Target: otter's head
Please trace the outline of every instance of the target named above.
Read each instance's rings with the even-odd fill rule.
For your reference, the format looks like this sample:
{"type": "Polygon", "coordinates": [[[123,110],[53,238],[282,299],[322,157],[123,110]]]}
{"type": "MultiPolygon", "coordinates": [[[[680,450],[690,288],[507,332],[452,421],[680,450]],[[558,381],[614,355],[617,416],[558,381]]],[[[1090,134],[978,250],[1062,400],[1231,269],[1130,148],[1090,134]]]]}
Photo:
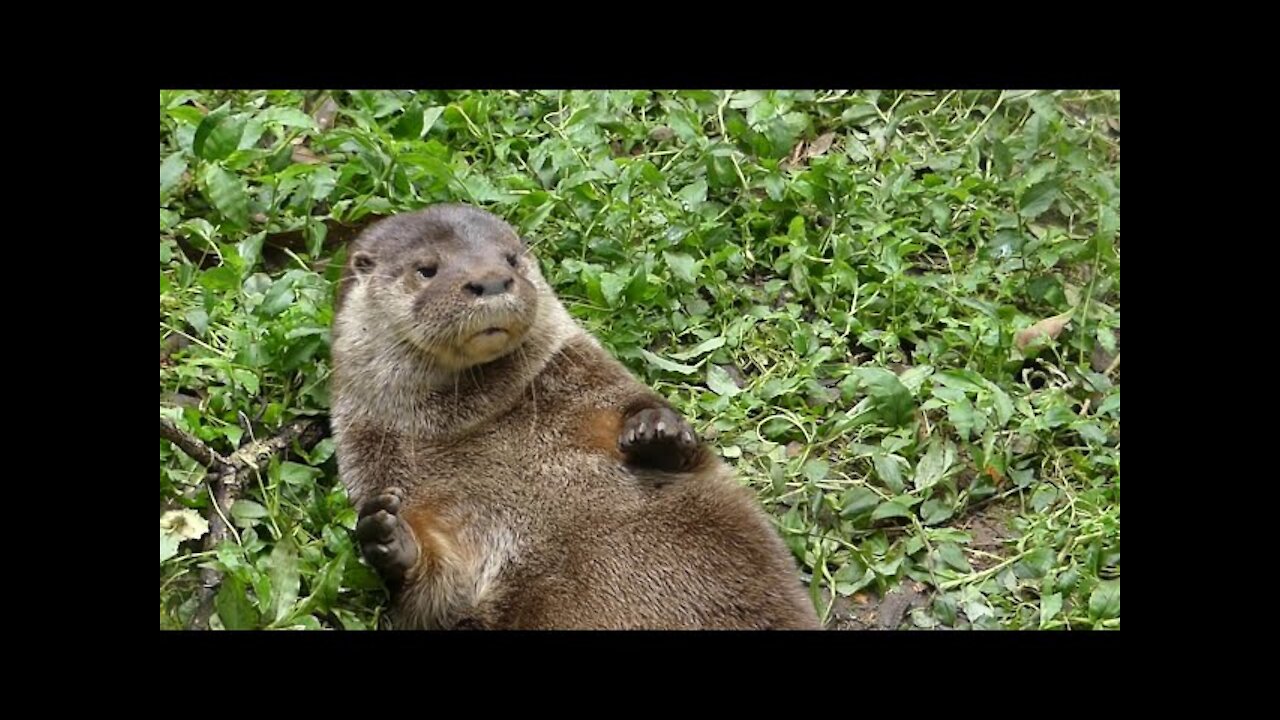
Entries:
{"type": "Polygon", "coordinates": [[[359,293],[363,322],[384,328],[428,356],[433,368],[456,371],[489,362],[515,351],[521,345],[534,322],[545,284],[535,261],[515,231],[500,218],[477,208],[458,205],[436,205],[421,211],[390,217],[371,226],[352,244],[343,291],[359,293]]]}

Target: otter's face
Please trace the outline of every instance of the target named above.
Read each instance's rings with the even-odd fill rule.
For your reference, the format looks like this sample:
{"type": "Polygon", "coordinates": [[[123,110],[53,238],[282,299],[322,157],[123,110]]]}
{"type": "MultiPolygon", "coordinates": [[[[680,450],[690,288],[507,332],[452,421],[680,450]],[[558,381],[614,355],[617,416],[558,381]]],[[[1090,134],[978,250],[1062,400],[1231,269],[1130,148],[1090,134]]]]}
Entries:
{"type": "Polygon", "coordinates": [[[348,268],[365,290],[370,309],[379,312],[400,337],[430,356],[436,368],[458,370],[493,361],[517,349],[524,340],[536,316],[541,278],[537,265],[516,233],[502,220],[480,209],[464,206],[440,205],[415,213],[388,218],[371,227],[354,245],[348,268]]]}

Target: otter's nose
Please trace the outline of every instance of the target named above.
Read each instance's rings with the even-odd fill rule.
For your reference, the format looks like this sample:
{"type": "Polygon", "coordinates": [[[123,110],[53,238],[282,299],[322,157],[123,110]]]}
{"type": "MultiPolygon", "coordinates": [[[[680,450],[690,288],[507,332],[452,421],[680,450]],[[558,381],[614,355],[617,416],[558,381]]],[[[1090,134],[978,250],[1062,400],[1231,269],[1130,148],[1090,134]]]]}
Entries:
{"type": "Polygon", "coordinates": [[[478,297],[492,296],[502,294],[510,290],[514,282],[514,278],[510,275],[498,277],[490,277],[483,279],[470,281],[463,286],[465,290],[478,297]]]}

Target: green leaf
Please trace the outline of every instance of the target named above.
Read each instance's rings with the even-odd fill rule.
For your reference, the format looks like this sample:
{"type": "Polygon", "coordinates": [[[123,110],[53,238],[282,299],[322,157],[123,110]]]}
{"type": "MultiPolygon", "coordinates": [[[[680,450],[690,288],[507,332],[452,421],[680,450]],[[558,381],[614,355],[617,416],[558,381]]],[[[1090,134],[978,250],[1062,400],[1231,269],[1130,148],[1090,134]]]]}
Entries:
{"type": "Polygon", "coordinates": [[[855,487],[845,492],[841,499],[840,515],[844,518],[851,518],[871,512],[881,501],[880,496],[872,490],[862,487],[855,487]]]}
{"type": "Polygon", "coordinates": [[[623,291],[629,282],[630,278],[621,276],[611,272],[602,272],[600,276],[601,291],[608,306],[612,308],[618,307],[618,302],[623,291]]]}
{"type": "Polygon", "coordinates": [[[243,179],[216,164],[207,166],[204,177],[207,196],[216,209],[228,220],[240,227],[247,227],[249,222],[248,194],[243,179]]]}
{"type": "Polygon", "coordinates": [[[1054,178],[1036,184],[1031,187],[1023,194],[1019,204],[1020,215],[1027,219],[1033,219],[1044,213],[1058,197],[1061,189],[1060,182],[1054,178]]]}
{"type": "Polygon", "coordinates": [[[917,465],[913,480],[914,487],[917,491],[932,487],[944,477],[954,464],[956,456],[955,446],[948,441],[935,442],[934,441],[930,446],[917,465]]]}
{"type": "Polygon", "coordinates": [[[229,513],[232,518],[245,521],[264,518],[269,514],[266,508],[261,504],[251,500],[243,499],[239,499],[232,503],[229,513]]]}
{"type": "Polygon", "coordinates": [[[258,116],[264,123],[276,124],[286,127],[292,127],[312,130],[316,129],[313,118],[295,107],[276,106],[266,110],[258,116]]]}
{"type": "Polygon", "coordinates": [[[1058,615],[1063,605],[1063,596],[1059,593],[1052,593],[1041,597],[1039,625],[1040,629],[1045,629],[1050,621],[1058,615]]]}
{"type": "Polygon", "coordinates": [[[201,158],[210,161],[216,161],[224,159],[237,150],[245,130],[247,117],[242,114],[223,118],[210,132],[200,154],[201,158]]]}
{"type": "Polygon", "coordinates": [[[1058,494],[1056,488],[1048,483],[1037,488],[1031,499],[1031,507],[1037,513],[1042,513],[1052,505],[1057,499],[1058,494]]]}
{"type": "Polygon", "coordinates": [[[325,438],[316,444],[309,457],[309,463],[313,466],[317,466],[321,465],[334,455],[336,447],[332,438],[325,438]]]}
{"type": "Polygon", "coordinates": [[[854,372],[873,400],[873,404],[883,422],[892,427],[897,427],[905,424],[912,419],[915,408],[914,400],[910,392],[899,380],[895,374],[882,368],[856,368],[854,372]]]}
{"type": "Polygon", "coordinates": [[[230,103],[225,104],[208,113],[201,121],[194,134],[192,144],[192,151],[196,157],[205,158],[205,146],[210,134],[230,113],[230,103]]]}
{"type": "Polygon", "coordinates": [[[705,179],[699,178],[685,187],[678,193],[678,197],[688,206],[692,209],[694,209],[706,200],[708,186],[705,179]]]}
{"type": "Polygon", "coordinates": [[[252,396],[258,395],[259,387],[259,380],[258,375],[248,369],[236,368],[231,371],[232,379],[239,385],[244,388],[247,393],[252,396]]]}
{"type": "Polygon", "coordinates": [[[985,417],[978,412],[967,399],[948,406],[948,419],[956,429],[959,436],[962,440],[971,440],[975,434],[980,434],[985,426],[985,417]]]}
{"type": "Polygon", "coordinates": [[[212,268],[202,273],[199,279],[199,283],[204,287],[210,290],[229,290],[235,288],[238,283],[238,278],[234,270],[231,267],[223,266],[212,268]]]}
{"type": "Polygon", "coordinates": [[[241,580],[233,575],[226,575],[223,580],[222,585],[216,597],[215,606],[219,617],[224,627],[229,630],[248,630],[257,628],[260,620],[259,613],[250,600],[246,588],[241,580]]]}
{"type": "Polygon", "coordinates": [[[187,168],[187,162],[181,153],[173,153],[160,164],[160,193],[162,197],[176,187],[187,168]]]}
{"type": "Polygon", "coordinates": [[[208,313],[202,308],[197,308],[186,312],[185,317],[186,321],[194,331],[197,336],[203,337],[207,331],[209,322],[208,313]]]}
{"type": "Polygon", "coordinates": [[[243,262],[242,273],[247,275],[253,271],[261,257],[261,252],[265,239],[266,234],[265,231],[251,235],[240,242],[237,246],[237,251],[243,262]]]}
{"type": "Polygon", "coordinates": [[[890,489],[899,494],[905,489],[904,468],[908,468],[908,462],[903,458],[896,455],[884,453],[878,453],[873,456],[873,464],[875,468],[877,477],[890,489]]]}
{"type": "Polygon", "coordinates": [[[433,127],[446,108],[443,105],[426,108],[423,114],[423,123],[422,136],[425,136],[433,127]]]}
{"type": "Polygon", "coordinates": [[[718,395],[729,397],[735,396],[742,391],[736,384],[730,375],[720,366],[713,364],[708,364],[707,369],[707,384],[710,389],[718,395]]]}
{"type": "Polygon", "coordinates": [[[1095,587],[1089,598],[1089,614],[1092,619],[1099,620],[1116,618],[1120,616],[1120,580],[1103,580],[1095,587]]]}
{"type": "Polygon", "coordinates": [[[972,572],[972,568],[969,563],[963,551],[958,545],[948,542],[940,545],[936,547],[938,558],[948,566],[958,571],[966,573],[972,572]]]}
{"type": "Polygon", "coordinates": [[[726,342],[725,336],[716,336],[699,344],[688,350],[669,354],[671,357],[677,360],[688,360],[724,346],[726,342]]]}
{"type": "Polygon", "coordinates": [[[647,350],[641,349],[640,352],[645,359],[652,365],[660,369],[681,374],[689,375],[697,373],[697,368],[693,366],[676,363],[662,358],[647,350]]]}
{"type": "Polygon", "coordinates": [[[935,525],[944,521],[951,517],[953,513],[952,507],[948,504],[936,498],[930,498],[921,505],[921,512],[922,522],[927,525],[935,525]]]}
{"type": "Polygon", "coordinates": [[[292,609],[298,597],[300,584],[299,561],[297,551],[292,542],[286,538],[276,543],[267,561],[271,583],[274,593],[268,614],[274,623],[283,620],[292,609]]]}
{"type": "Polygon", "coordinates": [[[1037,548],[1013,565],[1014,574],[1018,577],[1024,579],[1038,579],[1044,577],[1055,562],[1056,557],[1053,548],[1041,546],[1037,548]]]}
{"type": "Polygon", "coordinates": [[[691,256],[681,253],[664,252],[663,256],[672,272],[675,277],[687,283],[694,283],[697,278],[698,267],[701,263],[695,261],[691,256]]]}
{"type": "Polygon", "coordinates": [[[952,628],[955,624],[957,616],[957,605],[955,599],[950,595],[938,595],[934,597],[933,606],[933,612],[943,624],[952,628]]]}
{"type": "Polygon", "coordinates": [[[259,307],[259,311],[267,317],[273,317],[280,314],[294,302],[295,296],[291,289],[293,278],[287,275],[278,279],[267,292],[262,303],[259,307]]]}
{"type": "Polygon", "coordinates": [[[309,482],[320,474],[319,470],[305,465],[289,461],[280,464],[280,479],[288,485],[301,486],[309,482]]]}
{"type": "Polygon", "coordinates": [[[160,562],[162,563],[166,560],[176,555],[181,541],[178,537],[167,533],[161,528],[160,535],[160,562]]]}
{"type": "Polygon", "coordinates": [[[823,481],[827,477],[829,470],[829,462],[818,458],[814,458],[807,461],[803,466],[802,471],[811,484],[823,481]]]}
{"type": "Polygon", "coordinates": [[[872,514],[873,521],[897,517],[910,517],[910,510],[899,502],[894,500],[881,503],[872,514]]]}
{"type": "Polygon", "coordinates": [[[1073,428],[1080,436],[1088,442],[1097,445],[1105,445],[1108,440],[1106,433],[1096,424],[1092,422],[1077,422],[1073,424],[1073,428]]]}

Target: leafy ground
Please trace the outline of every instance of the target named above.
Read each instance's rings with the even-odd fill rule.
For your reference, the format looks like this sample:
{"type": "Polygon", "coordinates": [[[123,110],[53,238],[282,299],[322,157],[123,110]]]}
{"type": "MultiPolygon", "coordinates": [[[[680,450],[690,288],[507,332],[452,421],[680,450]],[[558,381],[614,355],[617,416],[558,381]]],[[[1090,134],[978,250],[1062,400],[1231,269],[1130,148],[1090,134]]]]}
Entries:
{"type": "MultiPolygon", "coordinates": [[[[1119,628],[1120,523],[1119,378],[1119,94],[1115,92],[162,92],[160,96],[160,412],[223,455],[300,417],[325,417],[333,286],[350,232],[377,216],[441,201],[475,202],[505,217],[532,241],[547,274],[573,313],[640,376],[681,408],[758,493],[798,558],[816,605],[831,627],[1012,628],[1119,628]]],[[[387,597],[348,538],[356,517],[337,481],[330,440],[271,462],[248,478],[228,513],[235,532],[217,549],[202,548],[211,512],[204,468],[163,439],[160,448],[160,627],[186,627],[195,608],[201,565],[225,571],[213,627],[369,628],[378,625],[387,597]]]]}

